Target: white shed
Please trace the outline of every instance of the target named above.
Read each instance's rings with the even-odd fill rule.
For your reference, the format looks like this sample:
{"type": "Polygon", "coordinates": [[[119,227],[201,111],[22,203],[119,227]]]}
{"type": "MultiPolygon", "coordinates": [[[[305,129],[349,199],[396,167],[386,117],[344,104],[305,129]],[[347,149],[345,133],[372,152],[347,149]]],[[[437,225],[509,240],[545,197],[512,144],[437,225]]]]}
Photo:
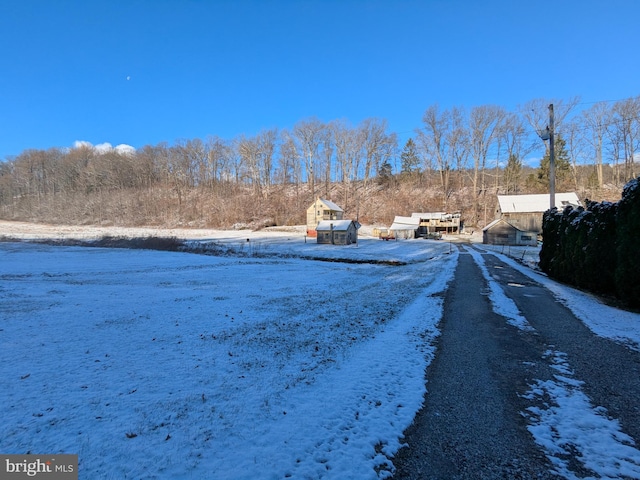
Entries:
{"type": "Polygon", "coordinates": [[[420,223],[420,218],[412,217],[399,216],[395,216],[393,223],[388,230],[393,233],[394,238],[416,238],[417,233],[420,223]]]}

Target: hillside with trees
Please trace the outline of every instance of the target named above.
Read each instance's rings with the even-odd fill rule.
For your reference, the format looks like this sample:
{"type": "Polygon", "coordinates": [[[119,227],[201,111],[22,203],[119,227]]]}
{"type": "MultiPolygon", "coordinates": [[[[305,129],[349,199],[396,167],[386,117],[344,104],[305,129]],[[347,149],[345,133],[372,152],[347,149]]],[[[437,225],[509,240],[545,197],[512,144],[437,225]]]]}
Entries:
{"type": "Polygon", "coordinates": [[[399,143],[399,134],[390,130],[385,119],[368,118],[354,126],[345,120],[322,121],[316,118],[301,119],[290,129],[267,129],[251,136],[243,134],[231,139],[210,136],[134,148],[77,142],[73,148],[29,149],[0,163],[0,219],[69,224],[183,226],[229,228],[240,225],[258,228],[269,225],[305,224],[305,210],[317,195],[333,200],[344,208],[346,216],[370,224],[389,224],[395,215],[406,215],[416,211],[461,212],[465,225],[480,228],[493,220],[497,194],[545,193],[548,189],[549,165],[548,145],[538,135],[548,124],[548,104],[554,103],[556,115],[555,125],[556,191],[576,191],[581,199],[618,201],[623,184],[639,174],[637,159],[640,152],[640,96],[613,102],[584,105],[577,100],[533,100],[512,113],[495,105],[443,109],[433,104],[424,111],[422,122],[405,142],[399,143]]]}

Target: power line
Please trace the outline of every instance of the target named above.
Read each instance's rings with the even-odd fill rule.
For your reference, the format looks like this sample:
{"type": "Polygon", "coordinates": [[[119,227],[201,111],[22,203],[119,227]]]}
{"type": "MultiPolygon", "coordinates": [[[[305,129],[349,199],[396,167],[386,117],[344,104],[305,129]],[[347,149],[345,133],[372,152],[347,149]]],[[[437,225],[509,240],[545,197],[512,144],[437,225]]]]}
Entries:
{"type": "Polygon", "coordinates": [[[589,105],[603,103],[615,103],[633,99],[640,99],[640,95],[635,95],[637,96],[633,96],[620,99],[612,100],[604,100],[585,102],[580,102],[575,105],[589,105]]]}
{"type": "MultiPolygon", "coordinates": [[[[581,132],[591,130],[595,128],[601,128],[606,129],[611,126],[620,124],[627,121],[636,121],[640,120],[640,116],[634,116],[630,117],[626,117],[615,119],[605,123],[600,123],[593,125],[578,126],[574,126],[573,130],[581,132]]],[[[559,130],[562,132],[563,128],[561,127],[555,130],[559,130]]]]}

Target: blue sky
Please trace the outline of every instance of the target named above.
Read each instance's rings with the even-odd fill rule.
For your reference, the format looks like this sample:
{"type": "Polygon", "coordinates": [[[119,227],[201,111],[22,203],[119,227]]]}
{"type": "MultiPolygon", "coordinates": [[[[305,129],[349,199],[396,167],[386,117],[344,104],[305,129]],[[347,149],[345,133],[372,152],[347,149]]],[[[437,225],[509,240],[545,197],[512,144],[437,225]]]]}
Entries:
{"type": "Polygon", "coordinates": [[[322,1],[88,0],[0,0],[0,160],[30,148],[68,147],[78,140],[100,143],[143,145],[216,135],[229,140],[240,134],[253,135],[266,128],[290,128],[298,121],[314,116],[324,121],[343,119],[355,124],[368,117],[384,118],[403,141],[420,125],[424,109],[437,102],[442,108],[496,104],[513,111],[521,104],[537,98],[565,99],[579,95],[585,104],[640,95],[640,44],[638,36],[640,9],[639,0],[477,1],[455,0],[322,1]]]}

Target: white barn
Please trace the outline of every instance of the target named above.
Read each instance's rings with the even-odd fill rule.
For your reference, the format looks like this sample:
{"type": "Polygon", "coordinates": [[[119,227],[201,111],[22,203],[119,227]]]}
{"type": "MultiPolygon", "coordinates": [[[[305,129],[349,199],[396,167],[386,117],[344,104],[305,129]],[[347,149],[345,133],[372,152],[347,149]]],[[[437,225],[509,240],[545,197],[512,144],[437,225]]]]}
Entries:
{"type": "MultiPolygon", "coordinates": [[[[550,198],[549,194],[533,194],[531,195],[498,195],[498,207],[496,213],[496,219],[502,219],[522,231],[542,233],[542,214],[550,208],[550,198]]],[[[577,207],[582,205],[576,193],[555,193],[555,205],[558,210],[562,210],[567,206],[577,207]]]]}

